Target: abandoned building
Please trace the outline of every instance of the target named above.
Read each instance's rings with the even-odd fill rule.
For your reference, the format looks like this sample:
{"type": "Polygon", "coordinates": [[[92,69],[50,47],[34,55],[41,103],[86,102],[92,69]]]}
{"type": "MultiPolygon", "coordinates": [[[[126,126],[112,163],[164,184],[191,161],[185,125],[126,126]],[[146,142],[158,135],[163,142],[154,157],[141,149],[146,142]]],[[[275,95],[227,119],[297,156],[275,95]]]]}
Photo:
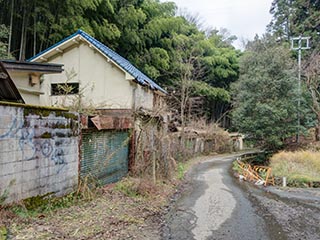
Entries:
{"type": "Polygon", "coordinates": [[[128,173],[129,157],[134,161],[134,149],[128,149],[138,140],[134,137],[139,129],[139,119],[133,114],[140,111],[144,114],[150,114],[165,105],[164,98],[166,91],[124,58],[82,30],[78,31],[31,58],[30,62],[35,63],[64,65],[64,74],[44,75],[41,86],[40,104],[46,106],[70,107],[77,111],[84,109],[94,110],[92,114],[90,111],[82,115],[82,130],[80,171],[82,176],[91,175],[103,184],[116,181],[128,173]]]}

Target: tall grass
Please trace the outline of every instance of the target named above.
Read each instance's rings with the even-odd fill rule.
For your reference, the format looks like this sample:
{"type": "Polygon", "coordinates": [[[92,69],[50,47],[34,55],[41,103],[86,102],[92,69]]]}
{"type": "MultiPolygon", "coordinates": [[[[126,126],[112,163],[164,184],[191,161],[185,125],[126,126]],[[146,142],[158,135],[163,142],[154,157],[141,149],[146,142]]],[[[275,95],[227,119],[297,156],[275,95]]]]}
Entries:
{"type": "Polygon", "coordinates": [[[313,182],[320,182],[320,152],[304,151],[298,151],[296,152],[281,152],[276,154],[271,158],[270,165],[272,169],[274,176],[279,177],[287,177],[288,184],[295,185],[303,184],[307,184],[313,182]]]}

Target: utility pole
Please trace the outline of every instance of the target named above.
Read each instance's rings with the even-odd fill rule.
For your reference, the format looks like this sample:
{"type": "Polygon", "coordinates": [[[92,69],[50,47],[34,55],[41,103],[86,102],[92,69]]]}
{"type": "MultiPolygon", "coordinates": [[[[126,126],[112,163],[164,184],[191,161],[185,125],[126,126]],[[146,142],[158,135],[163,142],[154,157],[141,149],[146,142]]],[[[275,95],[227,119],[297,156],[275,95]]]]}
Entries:
{"type": "Polygon", "coordinates": [[[297,108],[298,114],[297,113],[298,119],[298,124],[297,129],[296,142],[299,143],[300,139],[300,120],[301,92],[301,50],[305,50],[310,49],[310,44],[309,46],[310,41],[310,37],[306,37],[298,36],[300,37],[295,37],[291,38],[291,49],[294,50],[298,51],[298,104],[297,108]]]}

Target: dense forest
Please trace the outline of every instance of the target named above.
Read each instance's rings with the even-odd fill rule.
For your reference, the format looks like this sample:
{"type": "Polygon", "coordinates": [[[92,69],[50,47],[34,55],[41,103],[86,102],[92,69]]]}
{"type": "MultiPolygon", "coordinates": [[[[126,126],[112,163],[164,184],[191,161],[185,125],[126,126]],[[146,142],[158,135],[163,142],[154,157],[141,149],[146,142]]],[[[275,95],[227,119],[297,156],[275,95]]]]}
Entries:
{"type": "Polygon", "coordinates": [[[175,3],[156,0],[72,0],[59,1],[54,0],[0,0],[0,58],[14,58],[18,60],[25,60],[80,29],[84,30],[126,58],[169,91],[180,97],[180,105],[188,105],[188,98],[201,97],[203,114],[209,121],[218,121],[233,107],[233,129],[245,133],[255,141],[276,148],[281,147],[286,137],[294,135],[298,127],[302,132],[313,126],[317,126],[317,136],[320,140],[320,95],[319,91],[320,33],[320,0],[274,0],[270,8],[272,19],[263,36],[257,36],[254,40],[247,42],[243,51],[236,50],[232,45],[232,41],[237,39],[226,31],[218,31],[214,28],[204,29],[199,20],[199,16],[179,11],[175,3]],[[299,36],[310,37],[311,49],[302,51],[302,64],[301,68],[302,90],[297,90],[297,51],[290,50],[290,38],[299,36]],[[299,97],[301,105],[298,111],[296,105],[299,97]],[[301,121],[297,127],[297,117],[301,121]]]}
{"type": "Polygon", "coordinates": [[[177,6],[171,2],[162,3],[157,0],[71,0],[62,1],[52,0],[45,1],[39,0],[0,0],[1,7],[0,22],[3,41],[8,43],[9,54],[2,55],[2,58],[12,56],[18,60],[24,60],[43,50],[79,29],[82,29],[128,59],[144,72],[163,86],[176,91],[180,89],[182,76],[187,68],[190,72],[188,79],[194,82],[190,88],[191,96],[202,96],[205,100],[204,111],[209,119],[216,120],[229,106],[230,97],[228,92],[230,84],[238,78],[238,53],[231,44],[234,37],[226,33],[222,34],[213,29],[201,29],[197,16],[193,16],[187,13],[177,14],[177,6]]]}

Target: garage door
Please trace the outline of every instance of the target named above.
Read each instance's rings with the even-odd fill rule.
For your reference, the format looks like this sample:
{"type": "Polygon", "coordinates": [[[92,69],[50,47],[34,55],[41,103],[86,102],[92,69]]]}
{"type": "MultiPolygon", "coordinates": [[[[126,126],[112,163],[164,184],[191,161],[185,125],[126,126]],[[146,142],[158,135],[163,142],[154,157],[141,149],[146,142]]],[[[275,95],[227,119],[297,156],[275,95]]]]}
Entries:
{"type": "Polygon", "coordinates": [[[129,141],[129,131],[92,131],[88,132],[82,132],[81,157],[81,167],[80,174],[82,177],[89,176],[97,180],[100,185],[104,185],[110,183],[116,182],[126,175],[128,171],[129,141]]]}

